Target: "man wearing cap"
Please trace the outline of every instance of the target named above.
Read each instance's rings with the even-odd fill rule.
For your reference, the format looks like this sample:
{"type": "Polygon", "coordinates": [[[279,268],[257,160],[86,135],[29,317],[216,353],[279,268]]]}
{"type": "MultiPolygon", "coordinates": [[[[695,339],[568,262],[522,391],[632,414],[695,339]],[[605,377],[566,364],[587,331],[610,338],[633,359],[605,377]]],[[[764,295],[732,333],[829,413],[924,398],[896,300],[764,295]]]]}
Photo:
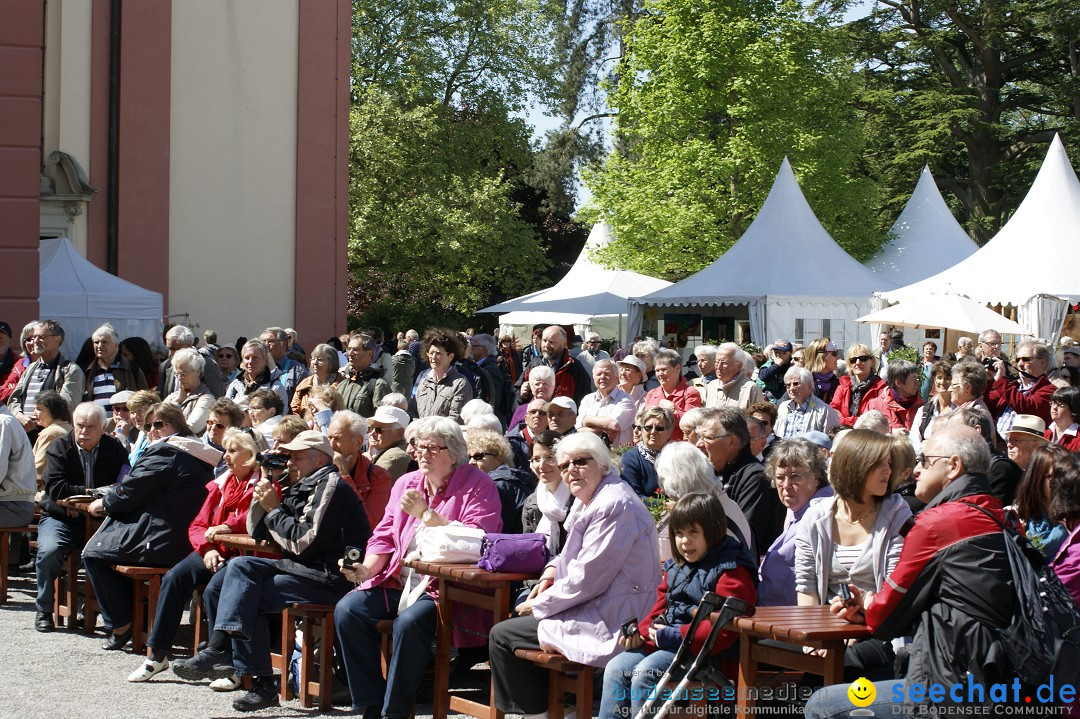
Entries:
{"type": "Polygon", "coordinates": [[[591,375],[597,361],[606,359],[610,359],[610,355],[600,347],[600,343],[601,339],[598,333],[594,332],[587,333],[584,345],[580,353],[578,354],[577,359],[591,375]]]}
{"type": "Polygon", "coordinates": [[[396,482],[399,477],[415,468],[412,458],[407,454],[404,433],[410,422],[409,414],[397,407],[379,406],[368,422],[368,457],[374,461],[375,465],[386,470],[391,478],[392,482],[396,482]]]}
{"type": "Polygon", "coordinates": [[[83,401],[92,401],[108,409],[111,405],[111,396],[123,390],[135,391],[148,388],[147,382],[140,368],[132,365],[119,351],[120,341],[115,329],[110,324],[104,324],[93,332],[92,339],[95,358],[83,368],[86,378],[83,401]]]}
{"type": "Polygon", "coordinates": [[[12,370],[19,359],[18,354],[11,349],[12,331],[8,323],[0,321],[0,385],[3,385],[7,380],[12,370]]]}
{"type": "Polygon", "coordinates": [[[383,378],[381,368],[372,366],[375,346],[375,340],[368,335],[356,334],[349,338],[346,353],[349,361],[343,371],[344,378],[335,389],[342,395],[346,408],[366,418],[374,415],[375,409],[385,396],[391,392],[391,385],[383,378]]]}
{"type": "Polygon", "coordinates": [[[1046,445],[1048,441],[1045,437],[1045,422],[1038,416],[1021,414],[1016,416],[1012,426],[1006,434],[1009,458],[1025,472],[1030,464],[1032,452],[1038,447],[1046,445]]]}
{"type": "Polygon", "coordinates": [[[131,417],[131,412],[126,403],[134,393],[128,390],[124,390],[111,396],[108,401],[107,412],[111,411],[113,420],[112,436],[120,442],[126,450],[137,438],[141,428],[135,426],[131,417]]]}
{"type": "Polygon", "coordinates": [[[190,681],[228,677],[234,673],[255,679],[252,689],[232,703],[237,711],[253,711],[279,704],[271,663],[269,618],[291,603],[334,604],[352,588],[336,566],[348,546],[363,550],[372,531],[359,498],[333,465],[334,452],[328,439],[316,430],[305,430],[278,450],[289,455],[287,481],[292,481],[279,499],[270,480],[264,478],[256,485],[247,519],[249,532],[255,539],[272,540],[281,548],[282,558],[237,557],[229,561],[210,581],[203,593],[212,634],[205,649],[189,659],[175,661],[172,666],[177,675],[190,681]]]}
{"type": "Polygon", "coordinates": [[[622,446],[632,443],[632,428],[636,410],[635,404],[629,395],[617,385],[617,366],[611,359],[601,359],[594,364],[592,373],[596,391],[583,398],[577,418],[577,425],[579,429],[606,435],[611,446],[622,446]]]}
{"type": "Polygon", "coordinates": [[[765,397],[774,402],[780,401],[785,395],[784,378],[787,371],[792,366],[793,346],[788,340],[779,339],[766,350],[771,360],[758,369],[758,381],[763,386],[765,397]]]}
{"type": "Polygon", "coordinates": [[[761,388],[742,371],[750,357],[736,343],[729,342],[719,345],[717,352],[717,379],[709,383],[706,388],[705,406],[720,408],[736,408],[744,410],[751,404],[764,400],[764,395],[761,388]]]}
{"type": "Polygon", "coordinates": [[[575,432],[578,412],[577,404],[571,398],[559,396],[552,399],[545,407],[548,414],[548,429],[564,436],[575,432]]]}
{"type": "Polygon", "coordinates": [[[662,402],[670,403],[675,423],[670,441],[683,441],[683,433],[679,426],[680,421],[685,413],[694,408],[704,406],[701,394],[695,389],[689,386],[681,374],[682,362],[681,357],[677,351],[672,349],[662,349],[657,352],[654,364],[657,379],[661,385],[647,392],[643,407],[660,406],[662,402]]]}
{"type": "Polygon", "coordinates": [[[383,516],[393,481],[388,471],[374,464],[363,452],[363,447],[368,431],[368,423],[355,412],[344,410],[333,414],[327,429],[327,437],[334,452],[334,463],[345,481],[351,486],[363,503],[370,527],[375,527],[383,516]]]}

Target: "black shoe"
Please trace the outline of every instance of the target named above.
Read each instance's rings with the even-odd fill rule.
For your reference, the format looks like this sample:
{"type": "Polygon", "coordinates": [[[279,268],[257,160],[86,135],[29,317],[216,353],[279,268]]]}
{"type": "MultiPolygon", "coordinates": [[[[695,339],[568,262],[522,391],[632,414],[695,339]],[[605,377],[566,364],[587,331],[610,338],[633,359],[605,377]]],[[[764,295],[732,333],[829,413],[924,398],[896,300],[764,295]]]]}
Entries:
{"type": "Polygon", "coordinates": [[[279,706],[279,700],[278,691],[272,679],[260,679],[255,682],[252,689],[233,701],[233,708],[237,711],[245,712],[261,710],[265,708],[279,706]]]}
{"type": "Polygon", "coordinates": [[[35,629],[39,632],[45,633],[54,631],[55,627],[52,615],[49,613],[38,611],[35,616],[35,629]]]}
{"type": "Polygon", "coordinates": [[[121,634],[110,633],[108,638],[102,646],[103,650],[112,651],[122,649],[130,640],[132,636],[132,629],[130,628],[121,634]]]}
{"type": "Polygon", "coordinates": [[[174,660],[171,665],[174,673],[183,679],[190,681],[198,681],[206,679],[214,680],[229,677],[234,674],[234,669],[230,655],[212,648],[207,647],[191,658],[174,660]]]}

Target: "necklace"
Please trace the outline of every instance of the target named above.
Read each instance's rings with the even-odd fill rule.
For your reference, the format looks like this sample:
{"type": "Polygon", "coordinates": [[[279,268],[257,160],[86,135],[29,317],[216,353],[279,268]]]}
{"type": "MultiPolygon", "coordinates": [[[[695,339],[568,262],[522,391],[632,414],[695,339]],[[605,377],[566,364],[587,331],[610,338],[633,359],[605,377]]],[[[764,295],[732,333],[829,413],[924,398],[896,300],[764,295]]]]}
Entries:
{"type": "Polygon", "coordinates": [[[845,503],[844,508],[848,516],[846,517],[840,516],[844,521],[852,525],[859,525],[866,519],[877,511],[877,505],[873,506],[868,510],[857,517],[852,516],[850,509],[845,503]]]}

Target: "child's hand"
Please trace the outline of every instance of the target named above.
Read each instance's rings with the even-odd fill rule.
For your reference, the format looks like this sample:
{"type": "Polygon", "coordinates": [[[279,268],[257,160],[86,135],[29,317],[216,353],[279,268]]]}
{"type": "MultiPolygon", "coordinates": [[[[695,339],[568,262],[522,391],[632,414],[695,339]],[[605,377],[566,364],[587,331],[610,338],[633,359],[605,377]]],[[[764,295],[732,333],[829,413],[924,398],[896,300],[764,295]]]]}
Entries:
{"type": "Polygon", "coordinates": [[[618,644],[623,648],[629,650],[637,649],[644,644],[644,640],[640,633],[636,633],[628,638],[624,637],[620,635],[617,640],[618,644]]]}

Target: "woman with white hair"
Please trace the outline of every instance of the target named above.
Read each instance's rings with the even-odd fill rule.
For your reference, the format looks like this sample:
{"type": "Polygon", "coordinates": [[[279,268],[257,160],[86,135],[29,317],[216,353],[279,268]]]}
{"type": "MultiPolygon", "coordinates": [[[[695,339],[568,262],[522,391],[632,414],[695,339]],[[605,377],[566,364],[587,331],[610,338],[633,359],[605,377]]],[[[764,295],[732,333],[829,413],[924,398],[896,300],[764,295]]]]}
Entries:
{"type": "Polygon", "coordinates": [[[690,442],[672,442],[666,446],[657,459],[656,468],[660,487],[667,501],[667,507],[657,527],[662,562],[671,557],[667,519],[671,509],[679,498],[691,493],[713,493],[719,497],[727,518],[727,533],[748,547],[751,535],[750,527],[739,505],[729,497],[718,482],[705,454],[690,442]]]}
{"type": "Polygon", "coordinates": [[[556,459],[563,478],[576,500],[565,523],[567,538],[562,550],[544,569],[528,598],[516,607],[520,616],[500,622],[491,631],[488,644],[495,706],[506,713],[540,714],[548,708],[549,672],[514,656],[517,648],[551,647],[573,662],[600,668],[621,650],[617,642],[621,624],[629,617],[644,617],[654,601],[661,574],[655,525],[647,509],[615,472],[611,456],[599,436],[584,432],[565,437],[557,446],[556,459]]]}
{"type": "MultiPolygon", "coordinates": [[[[554,397],[555,383],[555,375],[553,370],[545,365],[539,365],[530,369],[527,380],[532,399],[540,399],[549,401],[554,397]]],[[[531,401],[520,404],[513,414],[509,425],[510,429],[517,428],[524,419],[531,401]]]]}
{"type": "Polygon", "coordinates": [[[178,380],[179,388],[163,400],[180,407],[190,430],[197,435],[201,435],[205,429],[211,406],[216,399],[204,382],[202,377],[206,359],[194,348],[183,348],[174,353],[170,361],[174,377],[178,380]]]}
{"type": "MultiPolygon", "coordinates": [[[[456,522],[492,533],[501,530],[501,503],[497,487],[488,475],[468,462],[467,442],[456,419],[433,415],[411,422],[407,429],[420,469],[401,476],[393,487],[384,515],[369,540],[363,562],[340,569],[345,577],[359,586],[338,602],[335,611],[335,627],[347,675],[353,709],[391,717],[405,717],[411,713],[414,696],[430,658],[437,623],[436,600],[438,596],[437,581],[420,590],[420,575],[403,567],[403,559],[414,546],[417,533],[425,527],[437,527],[456,522]],[[393,619],[393,651],[385,682],[380,665],[378,621],[393,619]]],[[[456,635],[456,646],[469,646],[472,634],[456,635]]],[[[462,623],[474,630],[483,628],[471,617],[462,623]]]]}

